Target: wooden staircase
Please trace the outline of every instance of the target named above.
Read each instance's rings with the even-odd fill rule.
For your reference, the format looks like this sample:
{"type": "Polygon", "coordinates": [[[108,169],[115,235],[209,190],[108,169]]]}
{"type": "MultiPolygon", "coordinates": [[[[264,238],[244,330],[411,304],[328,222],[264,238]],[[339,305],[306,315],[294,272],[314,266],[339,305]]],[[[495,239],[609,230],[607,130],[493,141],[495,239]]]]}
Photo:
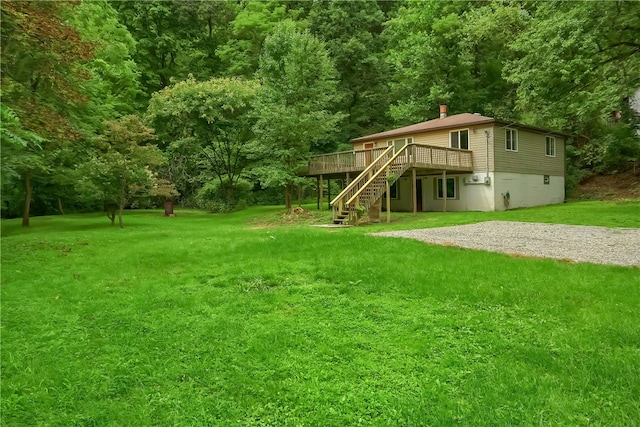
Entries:
{"type": "Polygon", "coordinates": [[[379,156],[338,195],[331,202],[333,213],[333,224],[348,224],[357,225],[367,213],[369,209],[411,165],[411,145],[406,145],[394,152],[393,145],[387,149],[379,156]]]}

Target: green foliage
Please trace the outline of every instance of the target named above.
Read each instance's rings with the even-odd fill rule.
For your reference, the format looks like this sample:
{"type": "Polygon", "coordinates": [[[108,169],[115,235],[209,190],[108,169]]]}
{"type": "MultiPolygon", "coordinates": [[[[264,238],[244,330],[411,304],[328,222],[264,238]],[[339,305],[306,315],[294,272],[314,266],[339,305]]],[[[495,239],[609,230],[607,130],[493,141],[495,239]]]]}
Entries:
{"type": "Polygon", "coordinates": [[[235,78],[222,78],[199,82],[190,77],[188,80],[174,84],[155,94],[152,99],[148,111],[148,118],[157,130],[163,146],[168,147],[169,157],[168,177],[179,185],[179,190],[184,194],[189,194],[189,189],[184,181],[179,178],[181,171],[191,175],[200,175],[203,184],[213,179],[218,181],[217,186],[224,189],[226,203],[233,205],[238,202],[237,186],[247,166],[247,145],[253,139],[254,105],[258,82],[235,78]]]}
{"type": "MultiPolygon", "coordinates": [[[[226,187],[229,206],[239,202],[235,188],[240,179],[251,179],[255,189],[285,188],[285,204],[289,206],[309,154],[351,148],[348,139],[437,116],[437,103],[448,103],[450,113],[473,112],[571,133],[568,185],[591,173],[622,171],[638,163],[638,116],[627,107],[640,86],[640,16],[635,2],[423,1],[237,1],[233,0],[36,2],[7,0],[2,2],[2,150],[2,182],[3,214],[25,212],[27,222],[32,200],[36,214],[86,208],[95,203],[95,192],[80,183],[79,164],[91,162],[91,142],[106,121],[147,109],[169,162],[156,176],[177,185],[183,205],[195,205],[199,190],[217,179],[216,188],[226,187]],[[260,79],[260,95],[255,83],[226,83],[231,75],[260,79]],[[222,96],[225,84],[231,92],[227,102],[212,100],[222,96]],[[170,87],[163,95],[153,93],[170,87]],[[17,208],[22,197],[25,208],[17,208]]],[[[271,191],[265,200],[277,201],[271,191]]]]}
{"type": "Polygon", "coordinates": [[[177,190],[175,184],[170,181],[165,179],[157,178],[149,192],[151,196],[156,196],[161,198],[164,200],[172,200],[181,195],[177,190]]]}
{"type": "Polygon", "coordinates": [[[16,187],[24,185],[22,178],[27,175],[31,176],[34,173],[47,172],[47,166],[42,153],[43,145],[46,141],[36,133],[24,128],[15,112],[7,105],[0,103],[0,168],[2,213],[2,217],[13,217],[18,215],[22,212],[18,207],[22,198],[23,202],[25,197],[16,187]]]}
{"type": "Polygon", "coordinates": [[[206,80],[214,76],[227,76],[226,65],[215,53],[229,41],[233,34],[229,30],[235,17],[238,13],[239,6],[237,2],[229,1],[190,0],[173,2],[180,25],[192,29],[185,41],[185,45],[177,58],[177,63],[180,68],[179,77],[183,78],[190,74],[194,75],[199,80],[206,80]]]}
{"type": "Polygon", "coordinates": [[[356,2],[317,1],[312,3],[308,18],[310,31],[320,39],[325,41],[327,50],[334,62],[339,76],[338,90],[339,96],[334,110],[347,113],[339,125],[339,132],[336,136],[336,142],[343,142],[355,137],[383,130],[388,123],[389,92],[387,83],[390,78],[390,71],[384,57],[384,44],[381,35],[386,17],[377,1],[368,0],[356,2]]]}
{"type": "Polygon", "coordinates": [[[189,42],[198,28],[193,21],[184,22],[176,11],[180,2],[170,2],[154,0],[142,2],[121,2],[113,3],[118,10],[121,21],[125,24],[137,43],[135,60],[141,71],[141,82],[149,97],[153,91],[159,90],[170,84],[170,79],[181,74],[179,59],[188,52],[189,42]]]}
{"type": "Polygon", "coordinates": [[[226,74],[234,76],[239,75],[249,77],[255,73],[257,69],[262,45],[265,39],[274,26],[286,16],[286,7],[274,1],[249,1],[243,3],[241,9],[230,24],[230,28],[232,37],[223,45],[216,50],[216,54],[226,66],[226,74]]]}
{"type": "Polygon", "coordinates": [[[599,148],[599,155],[595,160],[593,165],[593,170],[597,172],[614,171],[623,171],[629,168],[631,162],[637,162],[640,158],[640,137],[633,128],[622,124],[618,124],[611,127],[611,129],[599,139],[591,142],[590,146],[599,148]]]}
{"type": "Polygon", "coordinates": [[[240,178],[233,184],[234,190],[234,194],[230,196],[228,193],[229,183],[227,178],[221,181],[215,180],[208,183],[201,188],[196,195],[197,207],[212,212],[228,212],[241,209],[247,206],[250,195],[250,191],[253,186],[248,180],[240,178]]]}
{"type": "Polygon", "coordinates": [[[105,205],[112,206],[110,218],[113,226],[115,218],[115,208],[119,208],[119,225],[123,228],[122,217],[122,212],[125,206],[140,197],[149,195],[156,184],[156,176],[152,168],[159,168],[165,161],[161,151],[154,145],[149,144],[156,138],[153,129],[145,126],[137,116],[129,115],[117,120],[106,122],[105,132],[97,142],[96,155],[84,165],[83,170],[86,179],[79,182],[78,187],[82,192],[93,191],[94,197],[104,201],[105,205]]]}
{"type": "Polygon", "coordinates": [[[574,129],[582,133],[588,131],[588,123],[594,120],[606,120],[614,110],[620,110],[623,100],[633,95],[639,86],[640,62],[637,39],[640,17],[637,13],[637,5],[630,2],[589,2],[569,3],[557,1],[539,3],[529,25],[515,39],[511,45],[519,54],[518,58],[509,64],[508,78],[518,85],[518,105],[520,109],[533,111],[538,122],[558,128],[574,129]]]}
{"type": "Polygon", "coordinates": [[[257,101],[258,119],[254,127],[259,142],[253,146],[253,157],[261,160],[253,171],[264,187],[285,187],[285,202],[287,210],[291,209],[294,187],[303,180],[297,174],[306,167],[310,153],[325,150],[325,139],[335,128],[342,115],[331,112],[330,108],[337,95],[336,71],[323,44],[307,31],[299,32],[293,22],[284,22],[278,26],[265,42],[258,74],[261,86],[257,101]]]}
{"type": "Polygon", "coordinates": [[[2,102],[10,107],[20,117],[23,127],[51,141],[75,139],[80,138],[77,127],[80,122],[72,113],[74,109],[86,102],[86,96],[83,92],[83,84],[90,78],[82,68],[92,56],[93,46],[89,43],[82,40],[78,31],[69,24],[66,17],[73,12],[73,5],[60,2],[30,2],[2,1],[3,23],[0,29],[3,43],[2,54],[2,102]]]}
{"type": "Polygon", "coordinates": [[[394,68],[393,92],[396,102],[390,110],[397,124],[409,124],[435,117],[437,113],[437,105],[442,103],[449,104],[451,113],[471,112],[508,114],[510,104],[510,88],[501,76],[502,60],[506,55],[504,45],[521,25],[519,11],[509,6],[501,7],[478,2],[408,2],[393,19],[389,20],[384,34],[388,41],[388,60],[394,68]],[[499,9],[501,13],[496,13],[494,7],[499,9]]]}
{"type": "Polygon", "coordinates": [[[90,118],[94,124],[92,130],[97,129],[102,121],[112,119],[117,116],[133,113],[141,108],[134,102],[139,99],[141,93],[138,68],[132,57],[136,50],[136,42],[125,26],[118,21],[116,10],[105,0],[82,2],[74,11],[71,17],[74,27],[77,28],[83,40],[91,43],[94,47],[94,57],[86,66],[91,78],[87,85],[87,94],[89,98],[89,110],[90,118]]]}
{"type": "Polygon", "coordinates": [[[2,157],[1,168],[1,176],[3,188],[15,184],[14,179],[19,177],[19,174],[25,169],[30,170],[38,167],[39,159],[35,155],[37,151],[41,150],[44,139],[34,132],[23,128],[19,118],[11,108],[4,104],[0,104],[0,138],[1,148],[0,153],[2,157]]]}

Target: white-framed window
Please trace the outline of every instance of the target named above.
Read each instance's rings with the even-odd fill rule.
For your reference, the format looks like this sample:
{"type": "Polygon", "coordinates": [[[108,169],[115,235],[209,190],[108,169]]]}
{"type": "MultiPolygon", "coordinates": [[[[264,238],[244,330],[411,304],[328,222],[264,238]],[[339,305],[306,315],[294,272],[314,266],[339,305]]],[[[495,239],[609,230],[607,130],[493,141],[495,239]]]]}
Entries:
{"type": "Polygon", "coordinates": [[[556,141],[555,137],[547,136],[546,139],[546,144],[545,155],[551,157],[555,157],[556,149],[556,141]]]}
{"type": "Polygon", "coordinates": [[[516,129],[505,129],[505,149],[508,151],[512,151],[517,152],[518,150],[518,133],[516,129]]]}
{"type": "MultiPolygon", "coordinates": [[[[452,177],[453,178],[446,178],[446,193],[447,199],[457,199],[457,190],[456,179],[452,177]]],[[[443,199],[443,192],[442,185],[443,181],[442,178],[436,178],[436,199],[443,199]]]]}
{"type": "Polygon", "coordinates": [[[468,150],[469,148],[469,129],[454,131],[450,132],[450,148],[456,148],[468,150]]]}

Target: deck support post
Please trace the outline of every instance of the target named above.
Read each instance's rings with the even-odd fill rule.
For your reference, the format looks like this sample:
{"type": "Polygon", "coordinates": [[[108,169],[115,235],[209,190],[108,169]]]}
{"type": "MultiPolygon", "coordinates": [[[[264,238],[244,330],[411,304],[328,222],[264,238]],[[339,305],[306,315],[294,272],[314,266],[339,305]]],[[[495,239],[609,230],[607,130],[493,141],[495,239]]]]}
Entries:
{"type": "Polygon", "coordinates": [[[447,189],[446,176],[446,170],[443,170],[442,177],[442,184],[443,204],[443,212],[446,212],[447,189]]]}
{"type": "Polygon", "coordinates": [[[391,216],[390,205],[391,207],[390,200],[390,185],[388,179],[386,182],[386,217],[387,223],[391,223],[391,216]]]}
{"type": "Polygon", "coordinates": [[[349,172],[346,172],[346,183],[345,188],[349,185],[351,181],[351,177],[349,172]]]}
{"type": "Polygon", "coordinates": [[[324,175],[320,174],[318,180],[318,208],[319,210],[323,210],[323,202],[324,204],[323,195],[323,176],[324,175]]]}
{"type": "Polygon", "coordinates": [[[330,179],[327,179],[327,185],[328,203],[328,207],[330,210],[331,206],[330,204],[331,202],[331,190],[330,179]]]}
{"type": "Polygon", "coordinates": [[[412,166],[412,194],[413,214],[415,215],[417,212],[417,185],[416,168],[412,166]]]}

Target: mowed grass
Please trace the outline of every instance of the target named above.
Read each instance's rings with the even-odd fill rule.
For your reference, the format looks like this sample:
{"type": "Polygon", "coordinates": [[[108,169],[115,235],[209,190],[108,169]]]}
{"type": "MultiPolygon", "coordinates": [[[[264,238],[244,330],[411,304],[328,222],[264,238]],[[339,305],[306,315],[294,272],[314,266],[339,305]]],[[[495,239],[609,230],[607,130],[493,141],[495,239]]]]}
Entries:
{"type": "Polygon", "coordinates": [[[261,207],[223,216],[180,210],[176,218],[164,218],[159,211],[126,212],[124,229],[109,226],[107,218],[99,214],[33,218],[31,229],[21,229],[18,220],[2,221],[2,424],[7,425],[181,425],[412,426],[435,425],[582,425],[631,426],[640,424],[640,269],[511,257],[505,255],[371,236],[366,233],[390,229],[441,226],[496,219],[633,227],[640,227],[640,204],[589,202],[497,213],[454,213],[394,214],[394,223],[338,230],[313,228],[306,223],[326,221],[327,214],[313,214],[307,222],[282,221],[279,207],[261,207]]]}

